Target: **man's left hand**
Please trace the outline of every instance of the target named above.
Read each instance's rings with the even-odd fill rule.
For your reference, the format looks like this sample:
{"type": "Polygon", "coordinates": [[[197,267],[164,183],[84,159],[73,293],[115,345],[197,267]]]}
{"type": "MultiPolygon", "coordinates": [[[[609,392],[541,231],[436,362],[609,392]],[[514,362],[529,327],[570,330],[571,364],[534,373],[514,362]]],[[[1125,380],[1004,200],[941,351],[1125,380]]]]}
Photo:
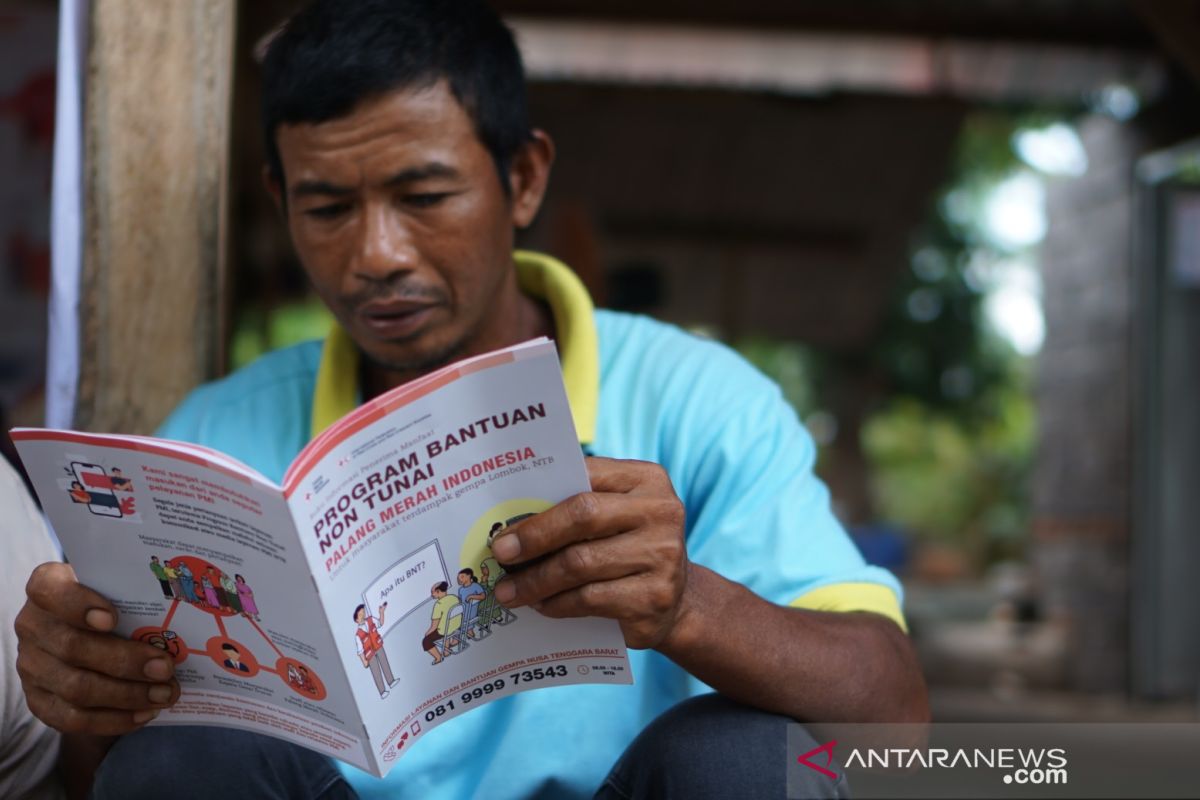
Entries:
{"type": "Polygon", "coordinates": [[[521,521],[494,540],[491,551],[502,565],[518,568],[497,583],[496,598],[507,607],[530,605],[549,618],[599,616],[618,620],[628,647],[658,648],[669,635],[680,617],[689,571],[684,539],[685,511],[663,467],[647,462],[593,458],[586,461],[593,491],[574,496],[541,513],[521,521]]]}

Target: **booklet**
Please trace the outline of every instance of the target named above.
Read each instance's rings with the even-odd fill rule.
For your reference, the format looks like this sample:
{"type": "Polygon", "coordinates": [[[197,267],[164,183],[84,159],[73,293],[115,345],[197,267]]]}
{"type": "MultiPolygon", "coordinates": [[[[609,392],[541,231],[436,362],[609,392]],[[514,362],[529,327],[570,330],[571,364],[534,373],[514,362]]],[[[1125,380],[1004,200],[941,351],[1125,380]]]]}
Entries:
{"type": "Polygon", "coordinates": [[[511,611],[498,603],[492,591],[505,569],[490,555],[490,541],[507,527],[590,488],[552,341],[541,339],[459,362],[374,398],[319,435],[294,459],[280,487],[235,459],[206,447],[154,438],[22,428],[11,433],[45,510],[81,582],[108,596],[119,611],[118,632],[158,647],[173,658],[183,695],[151,725],[206,724],[246,729],[287,739],[381,776],[415,741],[445,721],[497,698],[532,689],[582,683],[632,683],[627,654],[618,623],[601,618],[550,620],[528,606],[511,611]]]}

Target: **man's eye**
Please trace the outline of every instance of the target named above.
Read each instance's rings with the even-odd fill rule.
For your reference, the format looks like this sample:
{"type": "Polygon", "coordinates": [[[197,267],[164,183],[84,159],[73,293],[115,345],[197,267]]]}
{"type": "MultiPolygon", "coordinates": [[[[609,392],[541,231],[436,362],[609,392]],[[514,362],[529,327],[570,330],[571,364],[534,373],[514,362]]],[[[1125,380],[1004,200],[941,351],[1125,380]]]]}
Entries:
{"type": "Polygon", "coordinates": [[[331,220],[343,214],[349,209],[349,205],[344,203],[338,203],[313,208],[305,210],[304,214],[312,218],[323,220],[331,220]]]}
{"type": "Polygon", "coordinates": [[[439,193],[425,193],[409,194],[404,196],[404,200],[408,205],[420,208],[425,208],[435,206],[451,195],[447,192],[439,193]]]}

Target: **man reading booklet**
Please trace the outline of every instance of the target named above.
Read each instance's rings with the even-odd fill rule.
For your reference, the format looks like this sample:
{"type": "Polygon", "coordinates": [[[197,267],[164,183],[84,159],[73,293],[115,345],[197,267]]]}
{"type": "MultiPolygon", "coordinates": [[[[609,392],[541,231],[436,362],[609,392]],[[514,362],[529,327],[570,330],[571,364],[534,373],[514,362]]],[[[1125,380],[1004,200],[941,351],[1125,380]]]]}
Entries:
{"type": "MultiPolygon", "coordinates": [[[[269,157],[265,180],[284,217],[301,264],[339,323],[327,339],[268,355],[240,372],[195,391],[164,424],[160,434],[227,452],[276,482],[307,442],[357,405],[461,358],[546,335],[557,344],[578,443],[586,453],[590,489],[499,528],[480,564],[465,564],[494,582],[495,607],[477,606],[476,620],[497,615],[613,619],[629,648],[634,684],[562,686],[511,696],[456,717],[420,739],[382,781],[276,739],[220,728],[142,727],[179,697],[174,665],[156,646],[111,635],[119,611],[60,564],[37,569],[19,619],[20,669],[30,708],[44,721],[89,743],[100,761],[94,789],[97,798],[159,797],[168,775],[172,797],[193,787],[205,796],[361,797],[783,797],[789,721],[923,721],[928,713],[925,688],[900,612],[900,586],[890,574],[865,564],[832,514],[827,493],[813,474],[814,446],[775,386],[727,349],[646,318],[597,310],[568,268],[546,256],[513,251],[514,230],[529,225],[542,201],[555,151],[550,137],[527,122],[523,73],[512,36],[478,0],[322,0],[297,13],[271,43],[264,65],[263,122],[269,157]]],[[[442,671],[481,645],[427,613],[442,671]]],[[[845,786],[810,770],[810,796],[837,796],[845,786]]],[[[385,640],[390,659],[426,642],[385,640]]],[[[343,646],[356,629],[346,608],[343,646]]],[[[446,597],[455,596],[456,576],[446,576],[446,597]]]]}

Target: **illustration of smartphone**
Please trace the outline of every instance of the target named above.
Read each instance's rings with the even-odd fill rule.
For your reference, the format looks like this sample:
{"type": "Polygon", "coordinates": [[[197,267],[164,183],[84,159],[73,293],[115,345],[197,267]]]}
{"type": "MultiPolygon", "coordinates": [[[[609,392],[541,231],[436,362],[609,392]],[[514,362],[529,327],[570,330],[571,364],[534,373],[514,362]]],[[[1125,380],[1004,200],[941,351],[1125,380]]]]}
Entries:
{"type": "Polygon", "coordinates": [[[74,474],[91,498],[88,508],[93,514],[112,517],[119,517],[123,516],[120,506],[120,502],[113,490],[111,480],[103,466],[78,462],[72,462],[71,466],[74,474]]]}

